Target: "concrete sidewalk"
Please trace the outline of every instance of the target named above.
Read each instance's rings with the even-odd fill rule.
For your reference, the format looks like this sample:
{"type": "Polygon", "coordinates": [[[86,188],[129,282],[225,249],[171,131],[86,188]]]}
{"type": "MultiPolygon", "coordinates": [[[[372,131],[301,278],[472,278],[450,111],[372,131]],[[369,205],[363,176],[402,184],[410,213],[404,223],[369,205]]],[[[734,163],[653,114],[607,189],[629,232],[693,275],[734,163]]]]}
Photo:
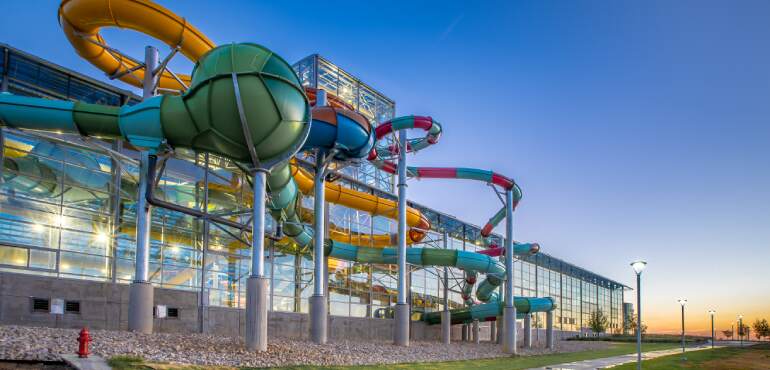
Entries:
{"type": "MultiPolygon", "coordinates": [[[[609,368],[623,364],[635,362],[637,358],[637,353],[597,359],[574,362],[555,365],[550,365],[546,367],[534,368],[529,370],[577,370],[600,369],[609,368]]],[[[681,348],[672,349],[646,352],[642,352],[642,359],[646,360],[669,355],[681,354],[681,348]]],[[[711,349],[710,343],[709,345],[687,348],[687,352],[711,349]]]]}
{"type": "Polygon", "coordinates": [[[80,358],[76,355],[68,354],[61,356],[66,363],[78,370],[111,370],[111,368],[103,358],[99,356],[91,354],[88,358],[80,358]]]}

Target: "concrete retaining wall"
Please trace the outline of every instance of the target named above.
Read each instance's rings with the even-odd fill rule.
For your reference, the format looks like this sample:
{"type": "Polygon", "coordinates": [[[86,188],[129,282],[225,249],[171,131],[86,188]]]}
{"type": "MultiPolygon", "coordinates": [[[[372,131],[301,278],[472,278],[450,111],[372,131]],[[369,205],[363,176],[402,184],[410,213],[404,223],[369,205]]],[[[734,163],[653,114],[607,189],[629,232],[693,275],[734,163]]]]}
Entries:
{"type": "MultiPolygon", "coordinates": [[[[80,328],[86,326],[92,329],[115,330],[127,330],[129,286],[123,284],[20,274],[0,271],[0,324],[55,327],[64,328],[80,328]],[[46,312],[33,312],[32,298],[61,299],[80,302],[80,313],[53,314],[46,312]]],[[[154,332],[206,333],[225,336],[244,336],[245,310],[236,308],[200,306],[199,292],[170,289],[154,288],[155,305],[164,305],[178,309],[179,318],[154,319],[154,332]]],[[[393,320],[383,319],[329,316],[329,339],[334,340],[393,340],[393,320]]],[[[309,339],[309,318],[307,314],[301,313],[270,311],[268,333],[270,337],[309,339]]],[[[411,340],[440,340],[440,325],[429,326],[422,322],[411,322],[411,340]]],[[[490,323],[482,323],[480,327],[480,339],[487,342],[490,338],[490,323]]],[[[462,337],[462,325],[453,325],[452,330],[452,341],[459,341],[462,337]]],[[[539,335],[533,333],[533,344],[540,338],[544,345],[545,331],[541,329],[539,335]]],[[[556,330],[556,338],[574,336],[574,332],[564,335],[556,330]]],[[[518,339],[523,340],[521,332],[518,339]]]]}
{"type": "MultiPolygon", "coordinates": [[[[117,330],[127,330],[129,289],[128,285],[94,281],[60,278],[5,272],[0,272],[0,324],[73,328],[88,327],[92,329],[117,330]],[[33,312],[32,298],[61,299],[80,302],[80,313],[53,314],[46,312],[33,312]]],[[[236,308],[216,307],[200,307],[199,292],[155,288],[155,304],[178,308],[179,318],[154,319],[154,332],[207,333],[228,336],[243,336],[245,324],[245,310],[236,308]]],[[[391,340],[393,336],[392,320],[382,319],[329,316],[329,339],[366,340],[391,340]]],[[[269,311],[269,337],[307,339],[309,335],[309,319],[307,314],[286,312],[269,311]]],[[[428,326],[421,322],[412,322],[412,340],[440,340],[440,325],[428,326]]],[[[453,327],[453,339],[460,340],[461,326],[457,325],[453,327]]]]}

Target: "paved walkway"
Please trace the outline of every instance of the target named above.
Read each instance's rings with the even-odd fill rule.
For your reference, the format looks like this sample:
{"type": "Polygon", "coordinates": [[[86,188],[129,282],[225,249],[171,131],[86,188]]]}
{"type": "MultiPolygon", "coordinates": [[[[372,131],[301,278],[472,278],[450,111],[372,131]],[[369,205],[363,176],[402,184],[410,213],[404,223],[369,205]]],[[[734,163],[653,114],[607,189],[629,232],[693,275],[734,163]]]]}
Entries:
{"type": "Polygon", "coordinates": [[[103,358],[99,356],[91,354],[88,358],[80,358],[76,355],[62,355],[62,357],[66,363],[78,370],[111,370],[111,368],[103,358]]]}
{"type": "MultiPolygon", "coordinates": [[[[637,358],[637,353],[597,359],[547,366],[529,370],[588,370],[609,368],[627,363],[635,362],[637,358]]],[[[642,352],[642,359],[646,360],[668,355],[681,354],[681,348],[672,349],[646,352],[642,352]]],[[[711,349],[710,345],[687,348],[687,352],[700,350],[711,349]]]]}

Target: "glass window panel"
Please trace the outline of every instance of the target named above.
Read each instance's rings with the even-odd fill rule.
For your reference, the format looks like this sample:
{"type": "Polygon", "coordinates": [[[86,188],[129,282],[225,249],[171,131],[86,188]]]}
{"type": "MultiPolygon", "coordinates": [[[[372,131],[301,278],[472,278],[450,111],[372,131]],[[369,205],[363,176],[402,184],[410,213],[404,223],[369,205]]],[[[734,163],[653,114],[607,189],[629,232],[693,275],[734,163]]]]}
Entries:
{"type": "Polygon", "coordinates": [[[0,264],[11,265],[13,266],[26,267],[28,263],[28,250],[24,248],[19,248],[3,246],[0,246],[0,264]]]}
{"type": "Polygon", "coordinates": [[[329,314],[331,315],[340,316],[349,316],[350,314],[350,310],[349,312],[350,305],[346,302],[331,301],[330,304],[330,310],[329,314]]]}
{"type": "Polygon", "coordinates": [[[292,312],[294,311],[294,298],[276,295],[273,295],[273,310],[277,311],[292,312]]]}
{"type": "Polygon", "coordinates": [[[45,251],[33,249],[30,249],[29,267],[34,268],[54,270],[56,267],[56,253],[51,251],[45,251]]]}
{"type": "Polygon", "coordinates": [[[84,275],[92,277],[106,278],[110,276],[110,259],[106,257],[68,252],[64,251],[60,253],[60,273],[76,275],[84,275]]]}

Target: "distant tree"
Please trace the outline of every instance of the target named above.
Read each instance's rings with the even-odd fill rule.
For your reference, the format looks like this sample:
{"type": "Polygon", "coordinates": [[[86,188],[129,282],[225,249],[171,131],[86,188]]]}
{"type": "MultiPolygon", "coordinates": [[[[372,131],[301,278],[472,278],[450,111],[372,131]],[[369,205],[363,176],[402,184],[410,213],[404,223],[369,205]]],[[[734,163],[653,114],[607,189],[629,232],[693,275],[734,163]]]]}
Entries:
{"type": "Polygon", "coordinates": [[[766,319],[762,319],[762,325],[763,327],[762,336],[766,337],[770,337],[770,324],[766,319]]]}
{"type": "Polygon", "coordinates": [[[590,313],[589,319],[588,326],[593,332],[599,334],[603,333],[607,330],[608,324],[608,319],[601,310],[597,310],[590,313]]]}
{"type": "Polygon", "coordinates": [[[725,338],[731,339],[733,335],[733,331],[731,330],[725,330],[722,332],[725,338]]]}
{"type": "Polygon", "coordinates": [[[756,338],[760,341],[763,336],[766,337],[770,336],[770,325],[766,319],[756,319],[752,325],[756,338]]]}
{"type": "MultiPolygon", "coordinates": [[[[637,320],[638,320],[636,315],[632,315],[630,320],[630,327],[629,327],[635,336],[637,333],[637,320]]],[[[647,325],[643,322],[642,321],[641,330],[642,335],[646,334],[647,329],[647,325]]]]}

